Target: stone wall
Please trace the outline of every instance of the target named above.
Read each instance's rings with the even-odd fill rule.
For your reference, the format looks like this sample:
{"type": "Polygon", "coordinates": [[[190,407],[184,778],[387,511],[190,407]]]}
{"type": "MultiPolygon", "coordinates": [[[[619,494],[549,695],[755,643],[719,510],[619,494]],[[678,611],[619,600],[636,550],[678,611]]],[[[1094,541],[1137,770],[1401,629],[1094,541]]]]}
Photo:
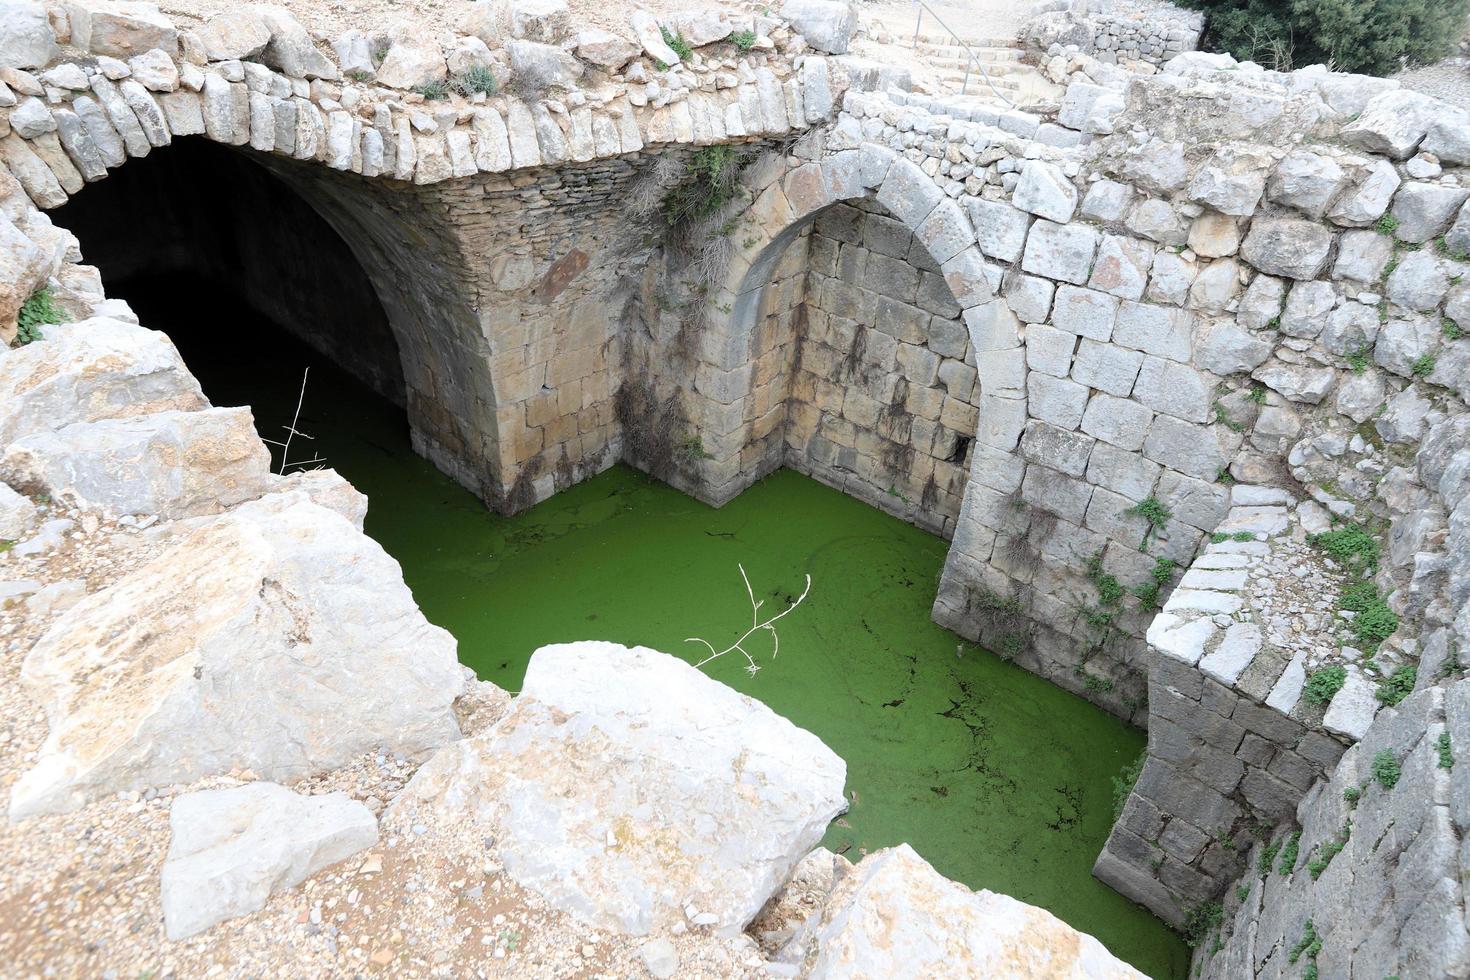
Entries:
{"type": "Polygon", "coordinates": [[[1196,49],[1204,28],[1205,14],[1200,10],[1187,10],[1162,0],[1044,0],[1033,5],[1033,17],[1022,29],[1022,37],[1035,51],[1044,52],[1053,44],[1071,45],[1105,63],[1113,64],[1161,66],[1177,54],[1196,49]]]}
{"type": "Polygon", "coordinates": [[[878,204],[860,201],[824,210],[812,226],[799,352],[787,433],[786,464],[945,537],[953,535],[976,422],[974,357],[960,312],[939,269],[916,236],[878,204]]]}
{"type": "Polygon", "coordinates": [[[1299,502],[1282,490],[1238,486],[1233,507],[1212,541],[1193,563],[1149,628],[1149,743],[1145,764],[1093,872],[1101,879],[1180,926],[1189,910],[1214,900],[1242,871],[1246,843],[1256,829],[1289,820],[1303,794],[1334,767],[1345,748],[1366,732],[1378,705],[1366,683],[1347,684],[1325,705],[1303,695],[1308,675],[1335,660],[1334,601],[1348,578],[1321,550],[1310,545],[1307,528],[1326,529],[1326,511],[1311,501],[1299,502]]]}
{"type": "Polygon", "coordinates": [[[1265,830],[1246,858],[1247,873],[1220,897],[1224,907],[1221,929],[1196,949],[1197,974],[1205,978],[1299,975],[1314,967],[1320,977],[1458,977],[1470,974],[1470,936],[1466,923],[1464,842],[1470,832],[1470,796],[1462,755],[1470,740],[1470,682],[1459,680],[1425,687],[1394,708],[1385,708],[1363,739],[1344,754],[1337,766],[1302,797],[1292,819],[1265,830]]]}

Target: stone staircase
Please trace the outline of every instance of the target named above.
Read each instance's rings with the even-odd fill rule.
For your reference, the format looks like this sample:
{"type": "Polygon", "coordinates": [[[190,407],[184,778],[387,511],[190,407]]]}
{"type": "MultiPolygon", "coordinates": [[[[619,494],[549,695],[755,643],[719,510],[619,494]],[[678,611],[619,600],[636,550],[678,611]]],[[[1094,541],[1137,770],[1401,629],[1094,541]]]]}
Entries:
{"type": "Polygon", "coordinates": [[[1014,102],[1021,102],[1038,90],[1049,91],[1049,84],[1034,67],[1021,61],[1023,53],[1016,39],[1001,37],[966,38],[963,45],[946,31],[931,28],[908,40],[915,52],[933,71],[945,94],[995,98],[992,87],[1002,96],[1014,102]],[[967,63],[969,67],[968,80],[966,76],[967,63]]]}

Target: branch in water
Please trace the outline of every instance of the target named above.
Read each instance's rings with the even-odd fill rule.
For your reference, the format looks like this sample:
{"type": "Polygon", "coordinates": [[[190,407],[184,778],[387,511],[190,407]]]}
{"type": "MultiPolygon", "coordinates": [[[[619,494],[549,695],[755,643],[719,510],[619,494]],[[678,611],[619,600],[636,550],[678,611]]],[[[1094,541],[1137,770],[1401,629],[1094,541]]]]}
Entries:
{"type": "Polygon", "coordinates": [[[685,642],[700,643],[709,650],[709,655],[693,666],[699,668],[733,651],[738,651],[747,661],[746,671],[753,676],[762,668],[743,645],[750,637],[762,630],[769,631],[773,640],[772,660],[779,654],[779,635],[774,624],[802,603],[810,592],[811,578],[809,574],[805,576],[805,587],[800,596],[781,612],[765,620],[760,619],[760,610],[765,600],[757,600],[742,565],[738,566],[752,609],[752,625],[733,644],[722,650],[716,650],[712,644],[701,638],[688,638],[685,642]]]}

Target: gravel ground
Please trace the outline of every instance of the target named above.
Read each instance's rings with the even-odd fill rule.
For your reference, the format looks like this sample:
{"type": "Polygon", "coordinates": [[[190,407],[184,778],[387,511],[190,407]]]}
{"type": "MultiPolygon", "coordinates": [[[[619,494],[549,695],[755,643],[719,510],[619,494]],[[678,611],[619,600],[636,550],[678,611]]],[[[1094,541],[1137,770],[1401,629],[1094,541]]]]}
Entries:
{"type": "Polygon", "coordinates": [[[1395,76],[1404,87],[1434,96],[1459,107],[1470,108],[1470,59],[1454,57],[1433,65],[1402,72],[1395,76]]]}
{"type": "MultiPolygon", "coordinates": [[[[158,877],[169,845],[169,802],[184,791],[239,785],[256,777],[246,771],[114,796],[68,814],[38,817],[13,826],[0,820],[0,972],[7,978],[323,977],[381,975],[412,977],[643,977],[642,939],[606,934],[555,910],[505,876],[493,841],[436,839],[409,828],[382,826],[378,845],[271,898],[265,908],[177,944],[164,939],[158,877]]],[[[50,509],[45,517],[75,522],[56,550],[38,556],[0,555],[0,584],[29,578],[44,585],[81,579],[93,593],[156,555],[177,530],[168,524],[144,530],[99,521],[95,516],[50,509]]],[[[0,800],[8,801],[10,787],[33,763],[47,730],[44,714],[19,683],[23,656],[62,611],[39,611],[34,600],[0,600],[0,800]]],[[[368,754],[346,767],[296,783],[292,789],[309,794],[343,791],[379,813],[391,802],[422,761],[368,754]]],[[[702,929],[667,936],[679,958],[678,977],[767,977],[758,945],[746,936],[720,940],[702,929]]],[[[494,723],[510,701],[493,685],[482,685],[455,705],[467,735],[494,723]]],[[[811,895],[792,895],[791,912],[769,911],[762,927],[810,912],[811,895]]]]}

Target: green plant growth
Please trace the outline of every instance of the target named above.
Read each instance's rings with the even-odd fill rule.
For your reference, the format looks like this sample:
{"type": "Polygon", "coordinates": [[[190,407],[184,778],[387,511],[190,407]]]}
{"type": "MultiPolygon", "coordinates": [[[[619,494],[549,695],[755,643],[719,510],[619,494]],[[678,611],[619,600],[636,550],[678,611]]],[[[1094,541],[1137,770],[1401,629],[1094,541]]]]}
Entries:
{"type": "Polygon", "coordinates": [[[1378,219],[1375,225],[1375,229],[1380,233],[1386,235],[1394,235],[1397,229],[1399,223],[1397,218],[1391,214],[1386,213],[1378,219]]]}
{"type": "Polygon", "coordinates": [[[1438,738],[1436,745],[1438,756],[1438,767],[1449,770],[1453,768],[1454,761],[1452,752],[1450,732],[1442,732],[1438,738]]]}
{"type": "Polygon", "coordinates": [[[729,144],[703,147],[692,154],[686,168],[686,180],[671,190],[662,205],[664,217],[670,228],[702,221],[718,211],[733,198],[743,160],[729,144]]]}
{"type": "Polygon", "coordinates": [[[1330,864],[1334,857],[1344,849],[1351,835],[1351,823],[1345,823],[1337,836],[1321,845],[1316,857],[1309,861],[1308,870],[1313,880],[1317,880],[1330,864]]]}
{"type": "Polygon", "coordinates": [[[1236,532],[1215,532],[1211,534],[1211,539],[1212,543],[1222,543],[1228,541],[1248,542],[1255,539],[1254,533],[1247,531],[1238,531],[1236,532]]]}
{"type": "Polygon", "coordinates": [[[1343,789],[1343,799],[1351,806],[1356,806],[1361,797],[1361,787],[1351,786],[1343,789]]]}
{"type": "Polygon", "coordinates": [[[1259,876],[1264,877],[1268,875],[1282,847],[1282,842],[1278,840],[1263,845],[1257,861],[1257,871],[1259,876]]]}
{"type": "Polygon", "coordinates": [[[751,50],[755,45],[757,40],[757,36],[755,32],[751,30],[745,30],[732,33],[728,39],[741,51],[744,52],[751,50]]]}
{"type": "Polygon", "coordinates": [[[431,80],[410,89],[428,101],[441,101],[449,98],[450,90],[448,84],[442,80],[431,80]]]}
{"type": "Polygon", "coordinates": [[[1452,341],[1460,339],[1466,334],[1457,322],[1448,317],[1443,317],[1441,323],[1443,336],[1448,340],[1452,341]]]}
{"type": "Polygon", "coordinates": [[[1304,691],[1304,697],[1312,704],[1327,705],[1345,684],[1347,673],[1345,667],[1337,665],[1317,669],[1308,677],[1304,691]]]}
{"type": "MultiPolygon", "coordinates": [[[[1389,607],[1375,584],[1369,581],[1361,581],[1346,588],[1339,600],[1339,608],[1355,613],[1351,626],[1357,645],[1368,651],[1373,651],[1398,628],[1399,618],[1389,607]]],[[[1415,678],[1414,667],[1405,667],[1396,672],[1394,686],[1386,693],[1390,695],[1402,688],[1394,700],[1386,700],[1383,686],[1379,690],[1379,698],[1389,704],[1396,704],[1411,692],[1415,678]],[[1407,679],[1407,687],[1402,687],[1407,679]],[[1406,670],[1408,674],[1400,677],[1406,670]]]]}
{"type": "Polygon", "coordinates": [[[1244,902],[1250,893],[1250,887],[1247,883],[1237,886],[1235,893],[1238,902],[1244,902]]]}
{"type": "Polygon", "coordinates": [[[1372,349],[1370,345],[1364,345],[1345,356],[1350,369],[1355,373],[1361,374],[1365,371],[1370,361],[1372,349]]]}
{"type": "Polygon", "coordinates": [[[15,346],[22,346],[41,339],[40,328],[45,325],[61,323],[65,317],[64,311],[56,304],[48,289],[44,287],[33,292],[20,308],[17,321],[18,325],[15,346]]]}
{"type": "Polygon", "coordinates": [[[466,98],[476,94],[492,95],[496,93],[498,87],[497,82],[491,69],[485,66],[475,65],[453,78],[450,84],[454,91],[466,98]]]}
{"type": "Polygon", "coordinates": [[[1280,861],[1277,866],[1278,873],[1284,876],[1289,875],[1294,871],[1299,852],[1300,841],[1302,834],[1299,829],[1293,833],[1282,850],[1280,861]]]}
{"type": "Polygon", "coordinates": [[[1123,768],[1119,775],[1112,777],[1113,804],[1114,822],[1120,819],[1128,798],[1137,782],[1146,760],[1146,752],[1140,754],[1134,761],[1123,768]]]}
{"type": "Polygon", "coordinates": [[[1305,924],[1302,936],[1296,945],[1292,947],[1288,955],[1289,963],[1295,964],[1304,956],[1311,964],[1315,976],[1315,961],[1321,950],[1323,944],[1316,933],[1313,920],[1308,919],[1305,924]]]}
{"type": "Polygon", "coordinates": [[[1150,573],[1150,581],[1134,589],[1134,593],[1146,609],[1159,606],[1161,590],[1169,584],[1177,563],[1171,558],[1160,557],[1155,560],[1155,564],[1150,573]]]}
{"type": "Polygon", "coordinates": [[[1255,385],[1251,387],[1246,396],[1248,400],[1257,405],[1265,405],[1267,401],[1267,388],[1261,385],[1255,385]]]}
{"type": "Polygon", "coordinates": [[[672,31],[666,26],[660,24],[660,31],[664,42],[678,57],[681,62],[691,60],[693,53],[692,47],[680,33],[672,31]]]}
{"type": "Polygon", "coordinates": [[[1354,524],[1348,524],[1333,530],[1313,535],[1310,539],[1312,544],[1323,549],[1333,558],[1351,571],[1365,573],[1377,570],[1380,554],[1380,547],[1377,538],[1361,526],[1354,524]]]}
{"type": "Polygon", "coordinates": [[[1192,947],[1197,946],[1214,930],[1220,925],[1223,917],[1223,907],[1217,902],[1205,902],[1191,907],[1186,913],[1182,934],[1186,942],[1192,947]]]}
{"type": "Polygon", "coordinates": [[[1434,372],[1436,365],[1436,360],[1434,356],[1426,353],[1418,358],[1412,363],[1411,368],[1412,374],[1416,377],[1426,377],[1434,372]]]}
{"type": "Polygon", "coordinates": [[[1126,513],[1141,517],[1148,524],[1141,547],[1146,547],[1152,535],[1165,526],[1172,516],[1170,509],[1155,497],[1149,496],[1128,509],[1126,513]]]}
{"type": "Polygon", "coordinates": [[[1378,700],[1387,706],[1394,706],[1400,703],[1413,691],[1417,678],[1417,669],[1407,664],[1395,670],[1393,674],[1378,685],[1375,693],[1378,700]]]}
{"type": "Polygon", "coordinates": [[[1401,776],[1401,765],[1390,750],[1385,749],[1378,752],[1374,757],[1371,764],[1371,771],[1373,776],[1381,786],[1389,790],[1393,789],[1401,776]]]}

